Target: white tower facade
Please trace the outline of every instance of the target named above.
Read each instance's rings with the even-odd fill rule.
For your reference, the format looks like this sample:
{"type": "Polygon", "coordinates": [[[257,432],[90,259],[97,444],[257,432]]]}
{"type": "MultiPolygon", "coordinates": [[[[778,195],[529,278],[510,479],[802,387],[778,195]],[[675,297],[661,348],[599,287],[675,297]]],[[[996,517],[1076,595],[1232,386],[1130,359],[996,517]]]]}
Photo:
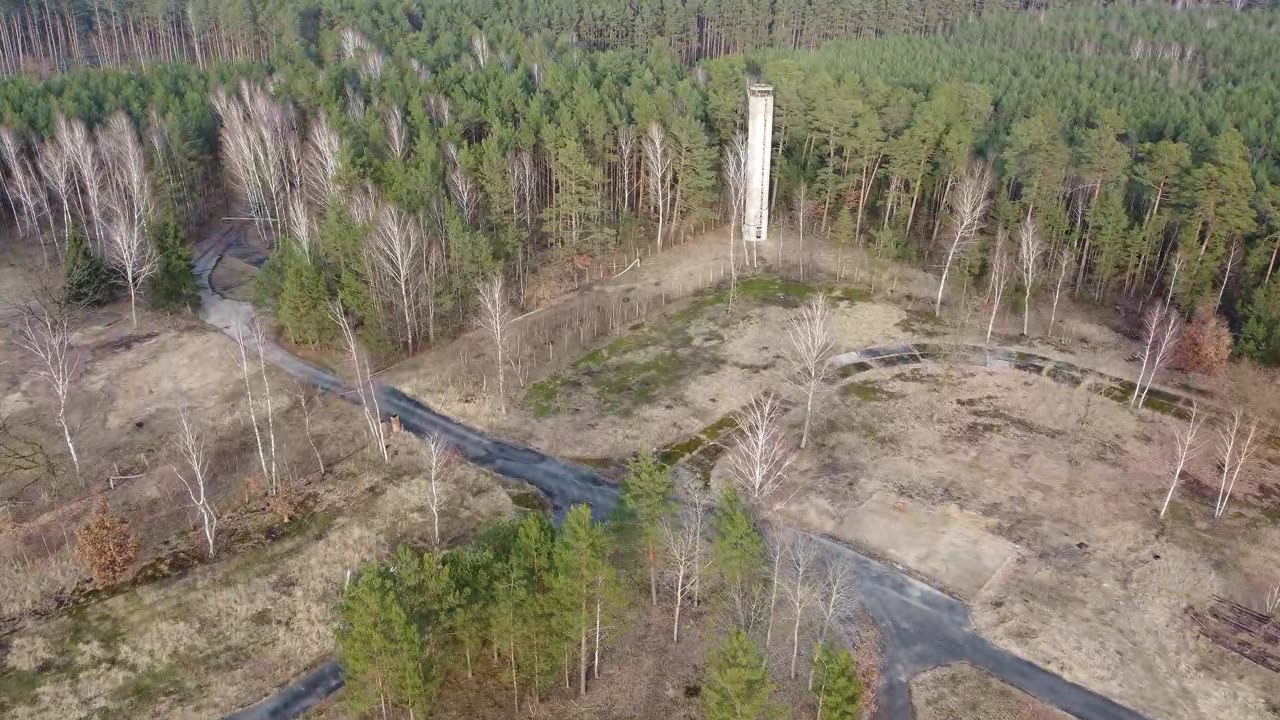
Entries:
{"type": "Polygon", "coordinates": [[[773,109],[773,89],[771,85],[751,84],[748,88],[748,127],[743,229],[743,239],[747,242],[760,242],[768,236],[769,191],[771,164],[773,109]]]}

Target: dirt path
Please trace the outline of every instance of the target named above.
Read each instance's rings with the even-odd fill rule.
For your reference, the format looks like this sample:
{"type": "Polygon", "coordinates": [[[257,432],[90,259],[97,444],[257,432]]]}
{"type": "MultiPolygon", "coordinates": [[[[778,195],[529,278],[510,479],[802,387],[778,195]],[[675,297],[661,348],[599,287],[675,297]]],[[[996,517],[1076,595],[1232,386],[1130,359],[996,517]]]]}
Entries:
{"type": "MultiPolygon", "coordinates": [[[[849,564],[855,572],[861,601],[884,635],[886,651],[877,717],[892,720],[912,718],[909,682],[919,671],[965,660],[1029,694],[1083,720],[1137,720],[1143,716],[996,647],[975,632],[967,607],[932,587],[829,538],[818,538],[825,552],[849,564]]],[[[381,385],[377,390],[384,414],[399,415],[403,428],[418,436],[439,432],[456,445],[467,460],[499,474],[531,484],[550,500],[557,517],[573,504],[588,503],[597,517],[604,517],[617,501],[617,489],[590,469],[553,458],[535,450],[496,439],[434,411],[395,388],[381,385]]],[[[246,328],[254,316],[250,304],[222,297],[210,283],[210,275],[222,256],[242,243],[243,229],[233,226],[201,243],[195,264],[203,302],[201,318],[230,335],[246,328]]],[[[228,716],[229,720],[278,720],[297,717],[343,686],[337,662],[330,662],[254,706],[228,716]]],[[[303,361],[273,344],[262,349],[268,358],[287,373],[344,397],[348,392],[339,377],[303,361]]],[[[901,362],[890,357],[906,357],[908,362],[922,362],[926,356],[910,345],[896,353],[887,348],[842,356],[842,364],[856,370],[859,364],[901,362]]]]}

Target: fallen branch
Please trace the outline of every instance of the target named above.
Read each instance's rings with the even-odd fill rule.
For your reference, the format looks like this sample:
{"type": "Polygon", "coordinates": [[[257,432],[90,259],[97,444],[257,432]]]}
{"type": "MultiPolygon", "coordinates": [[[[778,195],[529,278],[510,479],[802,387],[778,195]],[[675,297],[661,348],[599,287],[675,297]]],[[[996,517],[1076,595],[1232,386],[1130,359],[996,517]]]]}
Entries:
{"type": "Polygon", "coordinates": [[[639,258],[637,258],[623,270],[612,276],[612,278],[616,278],[627,272],[634,267],[639,265],[639,258]]]}

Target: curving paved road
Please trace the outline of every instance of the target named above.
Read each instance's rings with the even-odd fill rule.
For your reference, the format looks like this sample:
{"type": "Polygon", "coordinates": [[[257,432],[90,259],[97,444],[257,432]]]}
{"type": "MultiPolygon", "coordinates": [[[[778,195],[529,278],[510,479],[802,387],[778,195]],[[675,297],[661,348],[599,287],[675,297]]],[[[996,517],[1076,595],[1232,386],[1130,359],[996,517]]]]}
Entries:
{"type": "MultiPolygon", "coordinates": [[[[994,646],[975,632],[966,606],[930,586],[831,539],[814,536],[825,553],[848,563],[855,570],[861,603],[880,629],[884,640],[885,656],[876,717],[885,720],[910,720],[913,714],[908,683],[917,674],[932,667],[965,661],[1082,720],[1140,720],[1142,715],[994,646]]],[[[419,437],[436,431],[454,442],[467,460],[504,476],[530,483],[548,498],[558,516],[573,504],[588,503],[599,518],[617,503],[617,490],[593,471],[487,435],[440,414],[393,387],[377,387],[380,405],[385,413],[399,415],[403,428],[419,437]]],[[[227,720],[282,720],[297,717],[342,687],[341,670],[332,660],[282,690],[251,707],[228,716],[227,720]]],[[[220,256],[239,241],[235,228],[202,242],[196,264],[203,300],[202,318],[226,332],[245,326],[254,317],[251,306],[217,295],[208,279],[220,256]]],[[[273,345],[263,349],[269,359],[290,374],[339,395],[347,394],[341,379],[273,345]]],[[[868,367],[899,363],[888,357],[902,354],[881,350],[842,356],[841,366],[866,363],[868,367]]],[[[914,363],[926,359],[911,348],[914,363]]]]}

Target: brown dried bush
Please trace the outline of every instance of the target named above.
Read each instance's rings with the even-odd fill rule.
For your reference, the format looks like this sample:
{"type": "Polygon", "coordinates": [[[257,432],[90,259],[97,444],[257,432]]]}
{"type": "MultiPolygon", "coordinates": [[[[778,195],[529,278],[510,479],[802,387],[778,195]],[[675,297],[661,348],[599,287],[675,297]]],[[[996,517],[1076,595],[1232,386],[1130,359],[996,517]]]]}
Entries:
{"type": "Polygon", "coordinates": [[[1226,319],[1217,313],[1214,307],[1207,304],[1202,304],[1196,308],[1191,320],[1185,327],[1178,346],[1176,359],[1177,365],[1187,372],[1205,374],[1212,374],[1222,369],[1226,364],[1232,350],[1232,336],[1226,319]]]}
{"type": "Polygon", "coordinates": [[[863,689],[861,701],[862,718],[874,717],[877,703],[876,691],[880,682],[881,665],[883,661],[883,644],[878,630],[870,618],[860,610],[855,617],[856,636],[853,640],[851,651],[855,664],[857,674],[863,689]]]}
{"type": "Polygon", "coordinates": [[[266,497],[266,508],[283,523],[288,524],[299,512],[299,500],[292,487],[292,483],[286,477],[282,477],[279,482],[276,494],[266,497]]]}
{"type": "Polygon", "coordinates": [[[92,575],[98,587],[106,587],[124,580],[130,575],[139,550],[139,541],[136,533],[126,519],[111,512],[105,501],[101,501],[77,533],[76,558],[92,575]]]}

